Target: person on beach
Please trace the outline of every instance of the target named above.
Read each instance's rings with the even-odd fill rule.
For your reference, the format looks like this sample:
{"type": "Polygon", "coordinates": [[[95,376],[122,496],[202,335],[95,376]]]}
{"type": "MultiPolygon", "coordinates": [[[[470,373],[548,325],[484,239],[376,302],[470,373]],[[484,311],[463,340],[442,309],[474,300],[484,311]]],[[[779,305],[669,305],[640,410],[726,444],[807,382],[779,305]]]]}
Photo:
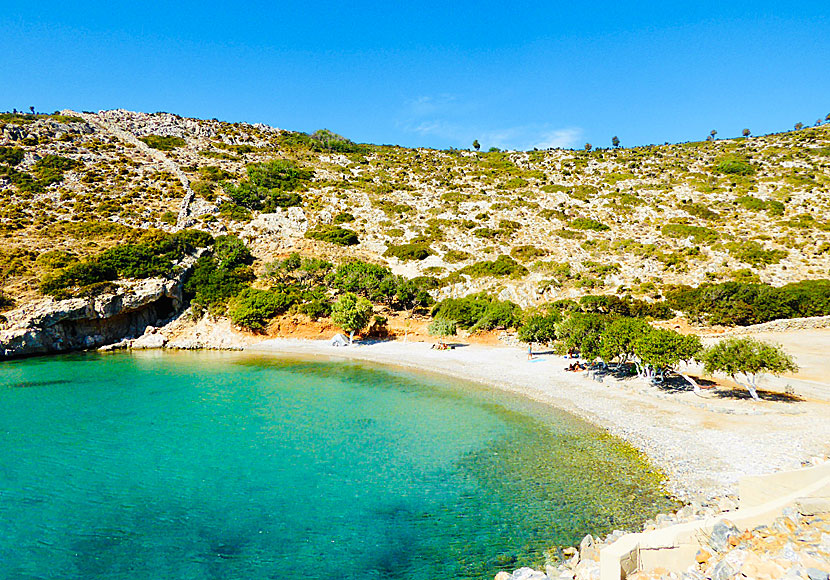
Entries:
{"type": "Polygon", "coordinates": [[[532,349],[532,345],[533,344],[529,343],[528,348],[528,360],[532,360],[533,356],[532,349]]]}

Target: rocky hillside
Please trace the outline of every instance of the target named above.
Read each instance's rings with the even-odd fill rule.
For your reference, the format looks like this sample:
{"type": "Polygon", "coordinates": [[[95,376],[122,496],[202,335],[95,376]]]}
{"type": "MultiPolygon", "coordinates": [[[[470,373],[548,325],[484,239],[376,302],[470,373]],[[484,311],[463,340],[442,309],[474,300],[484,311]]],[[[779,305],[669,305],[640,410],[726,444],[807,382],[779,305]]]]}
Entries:
{"type": "Polygon", "coordinates": [[[435,276],[445,281],[437,297],[457,296],[484,289],[525,306],[562,297],[624,290],[644,297],[657,296],[666,284],[730,280],[759,280],[777,285],[804,279],[827,277],[830,270],[830,125],[759,137],[630,148],[517,152],[411,149],[394,146],[359,145],[325,130],[309,135],[263,126],[114,110],[95,114],[67,111],[52,115],[0,114],[0,277],[5,295],[20,302],[38,296],[38,282],[52,265],[46,252],[58,249],[83,257],[111,246],[133,228],[193,228],[241,236],[263,262],[293,251],[334,259],[355,256],[387,264],[398,274],[435,276]],[[270,160],[284,160],[271,173],[260,171],[270,160]]]}

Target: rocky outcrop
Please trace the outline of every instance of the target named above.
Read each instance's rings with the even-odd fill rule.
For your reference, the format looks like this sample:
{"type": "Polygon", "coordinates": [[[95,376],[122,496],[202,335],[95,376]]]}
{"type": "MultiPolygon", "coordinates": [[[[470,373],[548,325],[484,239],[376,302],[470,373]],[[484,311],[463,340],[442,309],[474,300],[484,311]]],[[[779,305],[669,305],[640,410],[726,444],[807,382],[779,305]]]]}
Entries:
{"type": "Polygon", "coordinates": [[[57,301],[50,299],[41,300],[4,314],[5,320],[0,326],[0,359],[92,348],[114,343],[129,337],[142,337],[149,327],[159,326],[180,312],[184,306],[182,286],[193,260],[189,258],[186,267],[171,279],[158,278],[120,283],[114,291],[94,296],[57,301]]]}

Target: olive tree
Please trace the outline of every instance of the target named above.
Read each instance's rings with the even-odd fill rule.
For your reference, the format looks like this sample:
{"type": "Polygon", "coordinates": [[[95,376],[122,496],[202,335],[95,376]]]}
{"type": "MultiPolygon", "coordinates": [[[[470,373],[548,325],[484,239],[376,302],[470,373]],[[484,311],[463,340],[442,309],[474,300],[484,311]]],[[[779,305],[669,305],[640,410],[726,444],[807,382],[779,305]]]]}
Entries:
{"type": "Polygon", "coordinates": [[[442,339],[448,336],[454,336],[457,332],[457,326],[455,321],[443,318],[434,318],[429,324],[427,328],[428,333],[432,336],[436,336],[442,339]]]}
{"type": "Polygon", "coordinates": [[[737,383],[747,389],[754,400],[759,400],[757,393],[757,377],[765,373],[776,375],[786,372],[798,372],[798,367],[791,355],[785,352],[781,346],[765,342],[752,338],[744,338],[732,337],[721,341],[705,350],[702,357],[705,373],[711,375],[717,372],[721,372],[729,376],[737,383]],[[745,381],[739,381],[736,375],[743,375],[745,381]]]}
{"type": "Polygon", "coordinates": [[[561,321],[561,316],[558,313],[545,316],[541,315],[534,315],[528,318],[524,324],[518,330],[518,341],[529,344],[532,352],[532,347],[534,343],[549,343],[556,339],[556,324],[561,321]]]}
{"type": "Polygon", "coordinates": [[[670,330],[652,328],[634,342],[634,354],[637,358],[638,371],[640,375],[652,379],[658,377],[662,378],[667,371],[671,371],[680,361],[690,361],[698,355],[702,348],[700,340],[696,335],[683,335],[670,330]]]}
{"type": "Polygon", "coordinates": [[[647,334],[652,329],[646,321],[636,318],[624,317],[612,321],[606,328],[602,334],[599,350],[600,355],[606,363],[616,358],[620,364],[624,364],[635,355],[635,342],[647,334]]]}
{"type": "Polygon", "coordinates": [[[590,361],[594,360],[599,354],[602,334],[608,321],[608,317],[601,314],[573,312],[563,322],[556,324],[556,334],[568,350],[579,350],[581,356],[590,361]]]}
{"type": "Polygon", "coordinates": [[[333,306],[331,315],[333,322],[345,330],[349,332],[350,345],[352,344],[354,334],[362,330],[367,326],[373,312],[372,305],[365,297],[359,297],[353,293],[347,292],[341,296],[333,306]]]}

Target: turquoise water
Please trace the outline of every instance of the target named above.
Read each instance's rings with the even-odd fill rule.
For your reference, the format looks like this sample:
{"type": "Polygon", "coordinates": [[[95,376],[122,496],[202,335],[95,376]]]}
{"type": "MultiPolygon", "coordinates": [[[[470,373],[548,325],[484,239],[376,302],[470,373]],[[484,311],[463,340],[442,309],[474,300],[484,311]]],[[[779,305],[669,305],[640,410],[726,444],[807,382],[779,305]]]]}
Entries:
{"type": "Polygon", "coordinates": [[[629,447],[569,415],[471,385],[354,363],[314,362],[225,353],[152,353],[107,355],[90,354],[0,362],[0,578],[263,579],[298,574],[307,579],[390,579],[492,578],[499,569],[544,563],[547,548],[575,543],[588,531],[630,527],[671,505],[656,485],[659,478],[629,447]]]}

